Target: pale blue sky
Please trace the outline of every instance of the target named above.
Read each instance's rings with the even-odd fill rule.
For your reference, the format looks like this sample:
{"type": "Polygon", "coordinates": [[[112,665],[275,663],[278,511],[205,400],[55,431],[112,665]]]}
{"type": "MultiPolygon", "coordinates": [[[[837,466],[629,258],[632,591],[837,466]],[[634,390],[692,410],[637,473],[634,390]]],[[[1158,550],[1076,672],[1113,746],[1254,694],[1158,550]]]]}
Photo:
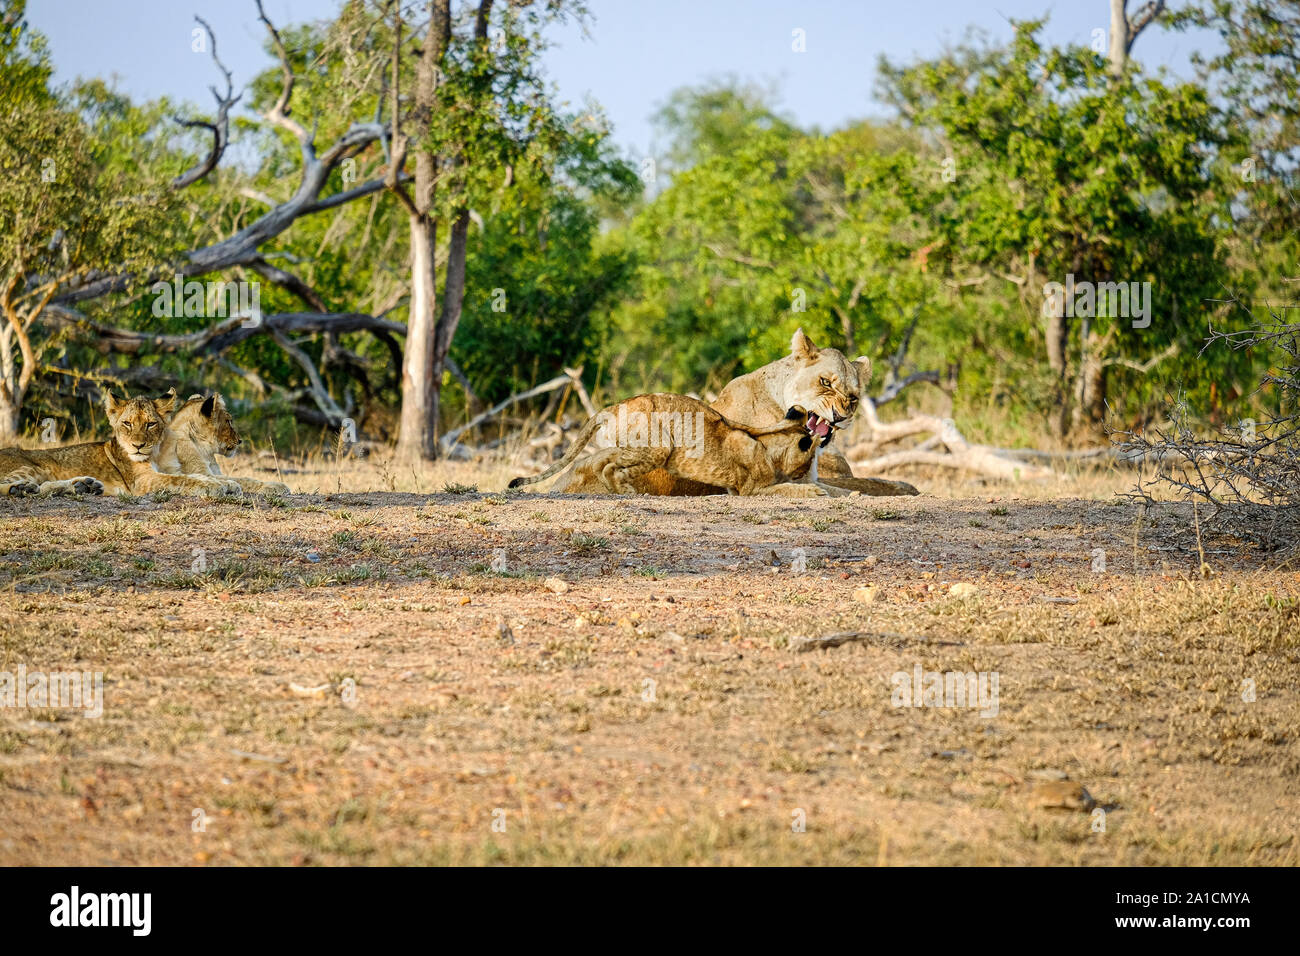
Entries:
{"type": "MultiPolygon", "coordinates": [[[[593,18],[586,36],[575,28],[555,32],[557,47],[547,56],[547,68],[563,99],[579,105],[589,96],[602,105],[614,125],[614,139],[625,152],[640,156],[657,152],[649,117],[673,89],[728,74],[777,88],[778,105],[802,125],[830,129],[848,120],[885,112],[871,97],[877,56],[884,51],[894,60],[933,55],[946,44],[961,40],[968,25],[984,29],[995,39],[1010,35],[1010,20],[1049,16],[1048,37],[1057,42],[1089,43],[1093,30],[1108,26],[1108,0],[803,0],[589,0],[593,18]],[[793,30],[805,30],[806,53],[792,51],[793,30]]],[[[207,56],[190,51],[194,13],[203,16],[215,29],[222,58],[233,71],[237,89],[271,62],[261,50],[265,35],[252,0],[29,0],[29,21],[48,37],[59,80],[116,74],[120,88],[137,99],[166,95],[208,106],[216,74],[207,56]]],[[[1186,56],[1204,38],[1150,28],[1140,39],[1134,55],[1150,69],[1160,64],[1186,74],[1186,56]]],[[[268,14],[277,25],[332,16],[341,0],[264,0],[268,14]]]]}

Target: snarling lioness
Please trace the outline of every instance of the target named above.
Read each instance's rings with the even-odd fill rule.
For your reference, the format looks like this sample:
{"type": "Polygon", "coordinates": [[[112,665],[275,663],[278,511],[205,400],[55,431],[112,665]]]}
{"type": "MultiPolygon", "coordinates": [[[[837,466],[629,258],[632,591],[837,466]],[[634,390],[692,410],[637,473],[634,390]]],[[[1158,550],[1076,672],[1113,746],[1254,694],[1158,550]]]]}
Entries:
{"type": "MultiPolygon", "coordinates": [[[[804,476],[813,464],[816,443],[830,439],[818,416],[790,407],[787,418],[763,428],[734,423],[697,399],[675,394],[659,393],[636,396],[603,410],[586,423],[564,458],[537,476],[515,478],[509,485],[510,489],[545,480],[570,465],[599,431],[602,449],[592,456],[587,466],[607,491],[619,494],[636,493],[635,480],[658,469],[676,478],[691,479],[741,496],[781,493],[775,490],[804,476]]],[[[814,484],[796,484],[797,494],[812,496],[826,493],[814,484]]]]}
{"type": "MultiPolygon", "coordinates": [[[[193,395],[172,415],[166,436],[153,456],[153,464],[158,471],[167,474],[196,474],[225,478],[216,460],[217,455],[232,457],[242,441],[221,395],[214,393],[208,396],[193,395]]],[[[230,480],[237,482],[245,493],[286,495],[291,493],[287,486],[279,482],[231,476],[230,480]]]]}
{"type": "Polygon", "coordinates": [[[0,449],[0,494],[10,495],[86,493],[90,494],[119,493],[140,494],[167,489],[185,494],[241,494],[240,485],[232,480],[197,474],[165,475],[156,471],[149,460],[167,435],[167,416],[174,406],[174,394],[156,401],[140,397],[122,400],[110,392],[105,395],[105,406],[113,433],[108,441],[73,445],[55,449],[0,449]]]}
{"type": "MultiPolygon", "coordinates": [[[[816,433],[824,439],[851,423],[871,375],[871,362],[865,356],[851,362],[836,348],[818,349],[800,328],[793,336],[789,355],[731,381],[710,406],[728,420],[762,428],[780,423],[792,407],[809,416],[816,433]]],[[[823,449],[803,481],[815,483],[833,495],[855,490],[870,495],[918,494],[915,488],[904,482],[854,477],[846,459],[830,449],[823,449]]],[[[698,495],[719,493],[719,487],[669,474],[666,470],[658,469],[638,477],[633,483],[637,492],[656,495],[698,495]]],[[[587,460],[556,482],[553,491],[569,493],[604,493],[605,487],[587,460]]],[[[806,493],[785,482],[776,493],[800,496],[806,493]]]]}

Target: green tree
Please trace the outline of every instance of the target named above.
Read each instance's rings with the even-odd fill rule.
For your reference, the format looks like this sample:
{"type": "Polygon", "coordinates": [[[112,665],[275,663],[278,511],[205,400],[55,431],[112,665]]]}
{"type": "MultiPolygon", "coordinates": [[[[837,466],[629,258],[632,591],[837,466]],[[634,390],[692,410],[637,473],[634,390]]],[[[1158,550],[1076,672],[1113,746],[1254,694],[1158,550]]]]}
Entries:
{"type": "Polygon", "coordinates": [[[18,436],[23,402],[52,341],[40,323],[57,291],[84,283],[98,270],[115,266],[137,273],[153,266],[172,231],[167,223],[172,198],[164,183],[114,160],[110,147],[87,128],[75,106],[49,88],[50,69],[43,41],[26,29],[23,0],[13,0],[0,9],[0,99],[4,116],[0,126],[0,304],[6,322],[0,330],[0,444],[13,444],[18,436]]]}
{"type": "Polygon", "coordinates": [[[1048,48],[1039,40],[1040,23],[1023,23],[1007,50],[962,50],[938,60],[901,68],[881,62],[882,92],[914,126],[940,139],[946,186],[934,211],[938,246],[933,259],[961,278],[1007,276],[1018,285],[1028,318],[1042,317],[1040,348],[1056,381],[1049,416],[1056,432],[1096,436],[1102,427],[1107,400],[1137,387],[1164,360],[1173,375],[1193,370],[1197,332],[1205,328],[1206,303],[1227,275],[1220,239],[1229,215],[1213,160],[1232,151],[1203,88],[1193,83],[1170,84],[1132,70],[1118,83],[1108,63],[1085,48],[1048,48]],[[1137,283],[1151,290],[1150,316],[1086,315],[1087,303],[1045,299],[1046,284],[1072,281],[1079,283],[1137,283]]]}

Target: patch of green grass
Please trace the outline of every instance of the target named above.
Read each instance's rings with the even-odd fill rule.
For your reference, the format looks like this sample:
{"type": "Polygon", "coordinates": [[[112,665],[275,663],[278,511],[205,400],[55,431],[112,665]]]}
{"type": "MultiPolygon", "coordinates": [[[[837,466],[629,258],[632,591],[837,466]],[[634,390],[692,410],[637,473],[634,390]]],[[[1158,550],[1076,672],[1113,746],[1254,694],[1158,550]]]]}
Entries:
{"type": "Polygon", "coordinates": [[[24,570],[34,573],[62,570],[71,570],[77,568],[77,561],[74,556],[52,552],[44,552],[34,556],[27,561],[24,570]]]}
{"type": "Polygon", "coordinates": [[[155,579],[153,583],[160,587],[181,590],[197,590],[214,594],[224,592],[261,593],[271,589],[281,582],[281,576],[277,569],[261,563],[235,560],[223,560],[215,563],[203,570],[165,574],[155,579]]]}
{"type": "Polygon", "coordinates": [[[348,568],[319,572],[299,579],[304,587],[318,587],[356,583],[361,581],[372,580],[383,580],[387,578],[387,570],[383,568],[375,568],[365,563],[352,564],[348,568]]]}
{"type": "Polygon", "coordinates": [[[573,550],[580,554],[589,554],[608,549],[610,545],[608,538],[582,533],[576,533],[569,538],[569,543],[573,550]]]}
{"type": "Polygon", "coordinates": [[[138,523],[128,521],[120,516],[110,521],[102,522],[92,527],[86,535],[85,540],[90,543],[98,543],[112,546],[111,549],[115,549],[117,545],[137,541],[144,537],[145,533],[138,523]]]}
{"type": "Polygon", "coordinates": [[[468,485],[455,482],[445,483],[442,490],[444,494],[456,495],[462,495],[479,493],[476,485],[468,485]]]}
{"type": "Polygon", "coordinates": [[[353,549],[357,547],[360,540],[358,533],[351,530],[341,530],[332,535],[331,540],[335,547],[340,549],[347,550],[353,549]]]}

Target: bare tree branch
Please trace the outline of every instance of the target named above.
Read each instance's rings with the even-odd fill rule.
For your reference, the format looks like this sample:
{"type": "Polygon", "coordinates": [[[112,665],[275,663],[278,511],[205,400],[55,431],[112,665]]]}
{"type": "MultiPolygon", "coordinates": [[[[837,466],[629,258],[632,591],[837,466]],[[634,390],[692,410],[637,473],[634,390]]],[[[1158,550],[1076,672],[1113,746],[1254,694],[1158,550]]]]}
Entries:
{"type": "Polygon", "coordinates": [[[314,158],[314,134],[309,134],[302,125],[290,117],[290,104],[295,83],[295,79],[288,55],[278,31],[267,17],[263,8],[262,0],[256,0],[259,18],[269,32],[281,66],[282,76],[282,86],[280,96],[270,109],[264,114],[267,120],[287,131],[297,139],[303,151],[304,163],[310,163],[314,158]]]}
{"type": "Polygon", "coordinates": [[[219,108],[215,121],[210,123],[202,120],[184,120],[179,117],[172,117],[176,122],[187,128],[206,128],[213,133],[213,146],[208,155],[191,169],[173,179],[170,184],[171,189],[178,190],[204,178],[217,166],[228,144],[229,110],[243,95],[233,95],[233,82],[231,73],[218,58],[217,52],[216,37],[208,23],[196,15],[195,20],[203,26],[207,33],[214,62],[226,79],[226,89],[224,95],[214,87],[210,87],[219,108]]]}
{"type": "Polygon", "coordinates": [[[363,313],[280,313],[263,316],[260,323],[253,323],[245,316],[230,317],[197,332],[180,334],[164,334],[116,328],[90,320],[83,315],[63,306],[52,304],[45,310],[45,320],[57,325],[74,327],[92,336],[94,347],[102,353],[138,354],[144,352],[179,352],[197,355],[217,354],[253,336],[278,330],[285,333],[370,331],[375,334],[404,335],[407,329],[404,325],[363,313]]]}
{"type": "Polygon", "coordinates": [[[268,280],[280,286],[295,295],[317,312],[325,313],[330,311],[320,295],[299,277],[269,263],[262,257],[250,264],[253,270],[268,280]]]}

